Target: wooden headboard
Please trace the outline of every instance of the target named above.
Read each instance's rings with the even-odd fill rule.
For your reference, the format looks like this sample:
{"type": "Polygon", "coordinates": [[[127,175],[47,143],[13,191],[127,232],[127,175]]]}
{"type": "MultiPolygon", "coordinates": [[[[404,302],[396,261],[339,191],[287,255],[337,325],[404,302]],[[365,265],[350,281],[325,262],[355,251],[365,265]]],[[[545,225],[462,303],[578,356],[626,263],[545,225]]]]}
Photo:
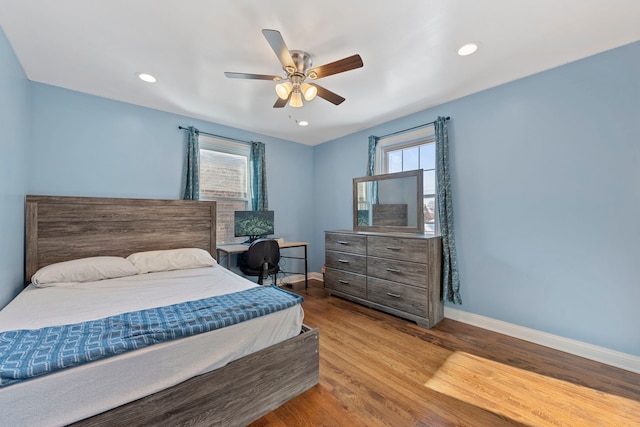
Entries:
{"type": "Polygon", "coordinates": [[[216,202],[198,201],[75,197],[26,195],[25,212],[25,283],[29,282],[33,274],[40,268],[53,263],[94,256],[125,256],[141,251],[194,247],[208,250],[212,256],[216,257],[216,202]]]}

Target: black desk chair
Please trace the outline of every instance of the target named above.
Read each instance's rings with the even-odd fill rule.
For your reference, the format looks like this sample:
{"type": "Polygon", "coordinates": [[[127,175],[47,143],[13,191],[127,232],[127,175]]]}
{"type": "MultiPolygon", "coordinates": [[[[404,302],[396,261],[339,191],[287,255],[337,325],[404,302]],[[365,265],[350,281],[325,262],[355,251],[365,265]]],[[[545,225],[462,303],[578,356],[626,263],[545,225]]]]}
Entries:
{"type": "Polygon", "coordinates": [[[238,266],[242,273],[248,276],[259,276],[258,283],[261,286],[265,277],[272,275],[274,285],[276,282],[276,276],[279,270],[280,252],[278,242],[272,239],[259,239],[250,244],[248,251],[242,255],[238,266]]]}

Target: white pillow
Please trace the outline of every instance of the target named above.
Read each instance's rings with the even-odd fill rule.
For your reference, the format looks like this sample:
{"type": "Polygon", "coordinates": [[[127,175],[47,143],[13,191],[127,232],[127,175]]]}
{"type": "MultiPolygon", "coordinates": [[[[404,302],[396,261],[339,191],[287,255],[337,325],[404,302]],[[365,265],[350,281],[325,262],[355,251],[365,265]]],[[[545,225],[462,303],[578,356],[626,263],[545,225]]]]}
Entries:
{"type": "Polygon", "coordinates": [[[177,270],[197,268],[213,266],[216,264],[216,260],[205,250],[197,248],[181,248],[183,249],[163,250],[140,252],[129,255],[127,259],[138,269],[140,274],[154,272],[177,270]]]}
{"type": "Polygon", "coordinates": [[[39,269],[31,278],[32,283],[37,287],[65,286],[72,283],[96,281],[101,280],[135,275],[139,273],[138,269],[129,261],[122,257],[108,256],[101,256],[78,259],[52,264],[39,269]]]}

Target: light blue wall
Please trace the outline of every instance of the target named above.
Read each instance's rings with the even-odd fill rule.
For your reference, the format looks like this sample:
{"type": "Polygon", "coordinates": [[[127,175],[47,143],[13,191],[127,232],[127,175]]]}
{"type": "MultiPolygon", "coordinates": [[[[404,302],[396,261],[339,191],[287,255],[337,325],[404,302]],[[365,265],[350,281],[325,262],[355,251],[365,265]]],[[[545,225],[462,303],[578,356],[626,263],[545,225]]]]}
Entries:
{"type": "Polygon", "coordinates": [[[29,92],[29,82],[10,45],[2,29],[0,27],[0,285],[0,309],[23,287],[24,213],[24,197],[27,191],[28,179],[29,108],[30,103],[29,92]]]}
{"type": "MultiPolygon", "coordinates": [[[[265,143],[267,159],[267,177],[269,192],[269,207],[276,212],[276,233],[287,240],[310,240],[313,217],[311,189],[313,173],[313,148],[307,146],[198,120],[37,83],[32,83],[33,108],[30,194],[179,199],[181,194],[186,138],[185,132],[178,129],[179,125],[194,125],[202,131],[244,140],[257,140],[265,143]]],[[[291,260],[291,271],[298,271],[304,267],[291,260]]]]}
{"type": "MultiPolygon", "coordinates": [[[[640,356],[640,261],[640,125],[640,43],[635,43],[433,108],[405,118],[315,147],[314,192],[317,204],[315,246],[323,246],[322,230],[351,227],[351,178],[364,175],[368,134],[383,134],[431,121],[439,115],[450,115],[449,131],[455,222],[463,305],[455,308],[639,356],[640,356]]],[[[318,268],[324,259],[313,259],[314,268],[318,268]]]]}
{"type": "Polygon", "coordinates": [[[32,83],[33,103],[32,169],[30,190],[33,194],[120,197],[135,197],[177,199],[181,194],[186,139],[184,131],[178,129],[179,125],[195,125],[199,130],[244,140],[257,140],[265,143],[267,158],[267,179],[269,187],[269,207],[277,211],[276,226],[278,234],[290,239],[307,238],[310,234],[312,211],[311,206],[312,198],[308,191],[313,174],[313,149],[307,146],[216,124],[37,83],[32,83]]]}
{"type": "Polygon", "coordinates": [[[184,160],[184,132],[177,129],[179,124],[192,124],[185,119],[165,113],[33,82],[32,87],[33,104],[32,109],[32,149],[30,153],[31,169],[31,184],[29,189],[32,194],[51,195],[155,198],[176,199],[180,196],[182,164],[184,160]]]}

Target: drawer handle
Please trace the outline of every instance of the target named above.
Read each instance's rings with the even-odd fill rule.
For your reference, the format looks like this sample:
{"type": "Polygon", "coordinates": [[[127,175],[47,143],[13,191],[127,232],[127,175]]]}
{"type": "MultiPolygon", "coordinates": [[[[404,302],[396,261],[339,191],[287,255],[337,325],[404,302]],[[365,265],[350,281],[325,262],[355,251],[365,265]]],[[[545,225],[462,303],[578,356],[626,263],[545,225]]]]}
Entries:
{"type": "Polygon", "coordinates": [[[394,273],[401,273],[402,271],[397,269],[387,268],[386,271],[394,273]]]}
{"type": "Polygon", "coordinates": [[[338,259],[339,264],[340,263],[347,264],[350,262],[348,260],[340,259],[338,259]]]}
{"type": "Polygon", "coordinates": [[[343,284],[347,285],[351,282],[348,281],[339,279],[338,282],[343,284]]]}
{"type": "Polygon", "coordinates": [[[387,293],[388,296],[395,298],[401,298],[401,295],[396,294],[392,293],[387,293]]]}
{"type": "Polygon", "coordinates": [[[343,245],[349,245],[349,242],[347,241],[337,241],[338,244],[343,245]]]}
{"type": "Polygon", "coordinates": [[[386,249],[394,251],[398,251],[402,250],[402,248],[394,247],[387,247],[386,249]]]}

